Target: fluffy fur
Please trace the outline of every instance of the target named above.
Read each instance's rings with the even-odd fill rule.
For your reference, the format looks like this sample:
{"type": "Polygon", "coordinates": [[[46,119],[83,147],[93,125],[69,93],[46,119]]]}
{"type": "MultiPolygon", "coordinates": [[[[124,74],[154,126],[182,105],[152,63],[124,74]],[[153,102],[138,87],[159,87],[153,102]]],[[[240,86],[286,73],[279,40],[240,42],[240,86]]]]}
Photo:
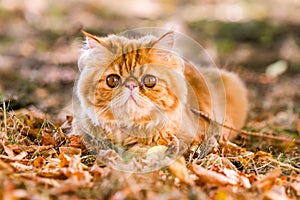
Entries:
{"type": "MultiPolygon", "coordinates": [[[[80,103],[78,114],[75,118],[73,126],[75,133],[88,133],[92,135],[99,135],[95,131],[95,127],[106,135],[111,141],[124,144],[139,143],[167,144],[174,136],[186,142],[196,141],[198,143],[202,141],[209,126],[209,122],[191,112],[191,107],[195,107],[212,117],[225,112],[225,116],[223,120],[236,128],[241,128],[246,120],[247,106],[246,89],[240,80],[235,74],[215,69],[204,69],[199,72],[190,64],[171,52],[174,41],[173,33],[169,32],[159,38],[152,36],[146,36],[136,39],[131,39],[114,35],[102,38],[86,33],[86,42],[78,62],[80,73],[76,93],[80,103]],[[120,78],[118,85],[112,89],[107,82],[108,76],[113,74],[120,78]],[[147,74],[156,77],[155,87],[147,87],[143,80],[147,74]],[[218,78],[224,87],[216,84],[218,78]],[[215,112],[218,107],[226,109],[215,112]]],[[[224,130],[222,136],[227,140],[229,133],[224,130]]]]}

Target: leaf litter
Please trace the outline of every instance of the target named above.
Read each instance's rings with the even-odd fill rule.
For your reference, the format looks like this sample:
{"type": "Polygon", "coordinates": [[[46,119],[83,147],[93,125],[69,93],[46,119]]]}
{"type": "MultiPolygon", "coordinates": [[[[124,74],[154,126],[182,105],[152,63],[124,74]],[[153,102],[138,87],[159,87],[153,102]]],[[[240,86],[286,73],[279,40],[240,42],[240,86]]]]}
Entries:
{"type": "MultiPolygon", "coordinates": [[[[32,110],[20,110],[7,112],[3,107],[0,114],[0,129],[1,133],[0,142],[0,181],[0,195],[2,199],[40,199],[44,198],[49,199],[67,198],[78,199],[151,199],[155,198],[172,199],[177,197],[183,199],[295,199],[299,198],[300,188],[299,149],[291,140],[286,151],[270,152],[263,149],[247,149],[252,142],[250,136],[243,139],[244,144],[224,143],[212,149],[208,155],[201,158],[191,149],[185,157],[181,157],[170,166],[150,173],[142,174],[134,174],[117,171],[96,161],[95,157],[88,152],[84,145],[84,139],[78,135],[66,135],[72,118],[68,116],[65,121],[52,121],[48,115],[32,110]]],[[[284,143],[276,144],[281,148],[284,143]]],[[[257,140],[262,139],[257,136],[257,140]]]]}

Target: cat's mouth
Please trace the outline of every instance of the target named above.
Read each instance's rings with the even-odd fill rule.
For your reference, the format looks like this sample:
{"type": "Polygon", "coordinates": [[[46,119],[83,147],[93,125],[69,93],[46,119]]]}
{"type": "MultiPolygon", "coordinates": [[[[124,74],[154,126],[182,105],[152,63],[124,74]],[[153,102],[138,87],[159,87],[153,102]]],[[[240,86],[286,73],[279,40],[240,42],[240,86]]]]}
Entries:
{"type": "Polygon", "coordinates": [[[126,102],[125,100],[125,104],[133,105],[139,107],[141,107],[140,103],[138,101],[138,97],[137,97],[132,93],[130,93],[129,96],[128,95],[126,102]]]}
{"type": "Polygon", "coordinates": [[[136,104],[138,105],[136,100],[132,94],[128,97],[127,102],[130,101],[132,101],[136,104]]]}

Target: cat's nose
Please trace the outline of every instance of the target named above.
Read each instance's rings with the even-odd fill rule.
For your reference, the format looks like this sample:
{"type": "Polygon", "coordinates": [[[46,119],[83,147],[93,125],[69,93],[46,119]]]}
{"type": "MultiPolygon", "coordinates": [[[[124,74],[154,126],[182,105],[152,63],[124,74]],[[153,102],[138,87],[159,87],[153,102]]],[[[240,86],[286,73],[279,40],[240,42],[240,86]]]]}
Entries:
{"type": "Polygon", "coordinates": [[[134,81],[128,81],[125,83],[125,87],[126,87],[130,90],[132,91],[136,86],[137,88],[137,83],[134,81]]]}

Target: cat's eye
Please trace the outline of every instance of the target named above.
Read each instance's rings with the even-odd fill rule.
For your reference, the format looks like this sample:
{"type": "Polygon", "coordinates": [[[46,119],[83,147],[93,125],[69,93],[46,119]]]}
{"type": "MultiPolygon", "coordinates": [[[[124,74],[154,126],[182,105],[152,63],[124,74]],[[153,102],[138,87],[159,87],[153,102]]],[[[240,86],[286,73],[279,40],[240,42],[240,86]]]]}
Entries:
{"type": "Polygon", "coordinates": [[[152,75],[148,74],[146,75],[142,78],[142,80],[143,84],[147,87],[149,88],[153,88],[157,83],[157,77],[156,77],[152,75]]]}
{"type": "Polygon", "coordinates": [[[120,85],[121,81],[121,79],[119,75],[115,74],[111,74],[107,76],[106,80],[106,84],[111,88],[115,88],[120,85]]]}

